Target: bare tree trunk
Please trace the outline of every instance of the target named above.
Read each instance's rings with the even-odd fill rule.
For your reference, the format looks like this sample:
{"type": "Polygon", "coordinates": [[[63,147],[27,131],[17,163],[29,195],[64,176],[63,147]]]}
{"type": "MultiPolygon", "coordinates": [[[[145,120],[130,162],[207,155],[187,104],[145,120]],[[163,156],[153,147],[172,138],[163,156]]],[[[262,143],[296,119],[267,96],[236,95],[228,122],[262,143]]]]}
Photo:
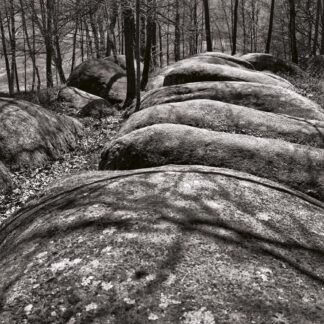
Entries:
{"type": "MultiPolygon", "coordinates": [[[[33,76],[32,87],[32,91],[34,91],[35,79],[35,75],[37,76],[39,88],[40,86],[40,80],[39,71],[36,62],[35,48],[31,46],[26,22],[25,12],[23,4],[23,0],[20,0],[21,10],[22,25],[23,31],[25,35],[26,44],[32,61],[33,67],[33,76]]],[[[34,34],[35,33],[34,22],[32,19],[32,26],[33,34],[34,34]]],[[[34,45],[35,40],[35,36],[33,35],[33,45],[34,45]]]]}
{"type": "Polygon", "coordinates": [[[159,35],[159,54],[160,68],[164,67],[163,66],[163,46],[162,31],[161,24],[158,25],[159,35]]]}
{"type": "Polygon", "coordinates": [[[206,41],[207,47],[207,51],[211,51],[213,50],[212,45],[211,29],[210,24],[210,15],[209,4],[209,0],[203,0],[204,8],[205,23],[206,41]]]}
{"type": "Polygon", "coordinates": [[[308,0],[307,2],[307,6],[306,8],[307,12],[308,28],[308,40],[307,49],[309,50],[309,54],[311,57],[312,47],[312,40],[313,26],[312,15],[311,4],[312,0],[308,0]]]}
{"type": "Polygon", "coordinates": [[[296,30],[296,23],[295,18],[296,20],[295,0],[289,0],[289,34],[290,40],[291,58],[293,63],[298,64],[298,51],[297,47],[296,30]]]}
{"type": "Polygon", "coordinates": [[[141,89],[144,91],[147,85],[150,68],[151,61],[152,45],[152,32],[154,29],[154,16],[153,11],[155,10],[154,6],[154,2],[153,0],[149,0],[148,2],[148,6],[147,21],[146,42],[144,60],[144,64],[141,83],[141,89]]]}
{"type": "Polygon", "coordinates": [[[86,19],[84,19],[84,23],[86,35],[87,54],[87,58],[91,57],[92,59],[93,55],[92,40],[90,34],[89,27],[87,23],[86,19]]]}
{"type": "Polygon", "coordinates": [[[26,41],[25,34],[23,37],[23,44],[24,60],[24,92],[26,95],[27,91],[27,56],[26,41]]]}
{"type": "Polygon", "coordinates": [[[167,7],[167,16],[168,20],[167,25],[167,36],[166,34],[167,38],[166,40],[167,54],[166,52],[167,58],[167,65],[169,65],[170,61],[170,40],[169,42],[170,34],[170,23],[169,19],[170,9],[170,1],[168,0],[167,7]]]}
{"type": "Polygon", "coordinates": [[[84,60],[84,32],[83,28],[82,17],[80,17],[80,34],[79,43],[81,54],[81,62],[85,61],[84,60]]]}
{"type": "Polygon", "coordinates": [[[314,37],[313,48],[312,52],[313,56],[316,56],[317,52],[318,43],[319,29],[320,21],[321,5],[321,1],[323,0],[318,0],[317,2],[316,15],[315,28],[314,37]]]}
{"type": "Polygon", "coordinates": [[[175,32],[174,51],[174,57],[175,61],[179,61],[180,59],[180,18],[180,5],[179,0],[175,0],[175,32]]]}
{"type": "Polygon", "coordinates": [[[241,0],[241,4],[242,20],[243,37],[243,53],[246,53],[246,34],[247,36],[246,30],[245,13],[245,11],[244,0],[241,0]]]}
{"type": "Polygon", "coordinates": [[[95,50],[97,59],[101,57],[100,52],[100,48],[99,41],[98,32],[96,24],[96,21],[94,19],[94,14],[91,12],[90,11],[89,17],[90,21],[90,25],[91,27],[94,40],[95,50]]]}
{"type": "Polygon", "coordinates": [[[322,4],[321,20],[322,22],[322,29],[321,42],[320,55],[324,55],[324,4],[322,4]]]}
{"type": "Polygon", "coordinates": [[[99,40],[100,50],[100,56],[102,56],[106,54],[106,44],[105,40],[106,40],[104,28],[104,24],[103,13],[100,13],[98,19],[97,18],[99,34],[100,38],[99,40]]]}
{"type": "Polygon", "coordinates": [[[141,64],[140,56],[141,46],[141,29],[140,24],[141,20],[140,16],[140,0],[136,0],[136,49],[135,47],[136,53],[136,61],[137,65],[136,74],[136,106],[135,111],[139,111],[140,110],[141,102],[141,70],[140,72],[141,64]]]}
{"type": "Polygon", "coordinates": [[[237,40],[237,34],[238,16],[238,10],[239,0],[235,0],[234,10],[233,17],[233,30],[232,45],[233,43],[232,50],[232,55],[234,55],[236,54],[237,40]]]}
{"type": "Polygon", "coordinates": [[[71,64],[71,74],[74,69],[76,57],[76,43],[77,39],[78,25],[79,20],[77,16],[75,23],[75,29],[73,35],[72,55],[71,64]]]}
{"type": "Polygon", "coordinates": [[[37,77],[37,91],[39,91],[41,87],[41,81],[38,68],[37,66],[36,55],[36,40],[35,23],[33,19],[32,20],[32,35],[33,39],[32,46],[34,59],[35,63],[35,67],[34,71],[37,77]]]}
{"type": "Polygon", "coordinates": [[[232,45],[232,41],[231,30],[228,17],[226,10],[226,7],[224,3],[224,0],[221,0],[223,10],[224,14],[225,21],[227,26],[228,31],[228,35],[230,43],[231,48],[231,50],[233,46],[232,45]]]}
{"type": "Polygon", "coordinates": [[[14,93],[13,84],[11,81],[11,75],[9,59],[7,50],[5,34],[3,22],[3,18],[0,10],[0,29],[1,35],[2,45],[4,56],[5,61],[7,78],[8,82],[9,95],[12,96],[14,93]]]}
{"type": "Polygon", "coordinates": [[[132,9],[129,6],[126,0],[124,0],[123,3],[122,12],[124,20],[124,28],[125,46],[125,50],[127,73],[127,92],[126,99],[124,103],[124,108],[128,107],[136,96],[136,81],[134,63],[134,31],[135,29],[133,13],[132,9]]]}
{"type": "Polygon", "coordinates": [[[275,4],[275,0],[272,0],[271,3],[270,13],[269,24],[268,34],[267,39],[265,52],[268,53],[270,53],[270,49],[272,36],[273,27],[274,13],[275,4]]]}
{"type": "MultiPolygon", "coordinates": [[[[107,43],[110,42],[109,43],[110,50],[112,51],[115,60],[117,63],[117,55],[116,40],[115,29],[118,18],[118,8],[117,1],[115,0],[113,0],[111,4],[111,15],[109,27],[109,32],[107,38],[107,43]],[[109,34],[111,35],[112,39],[110,38],[109,34]]],[[[108,11],[109,13],[107,5],[106,8],[107,15],[109,15],[108,13],[108,11]]],[[[110,55],[107,51],[106,55],[108,56],[110,55]]],[[[107,45],[107,49],[108,47],[108,43],[107,45]]]]}
{"type": "Polygon", "coordinates": [[[53,38],[52,24],[52,20],[54,11],[54,1],[52,0],[47,0],[47,28],[45,40],[46,54],[46,71],[47,87],[49,88],[53,87],[52,62],[53,52],[52,38],[53,38]]]}
{"type": "Polygon", "coordinates": [[[146,30],[146,19],[144,15],[141,15],[141,22],[140,29],[141,37],[140,35],[141,42],[140,46],[141,44],[140,54],[142,58],[144,58],[145,52],[145,48],[146,30]]]}
{"type": "Polygon", "coordinates": [[[61,83],[66,83],[66,79],[63,68],[62,63],[63,65],[62,58],[62,57],[60,45],[60,41],[58,27],[59,5],[59,1],[57,1],[54,8],[53,23],[53,33],[54,45],[56,52],[55,52],[53,48],[53,54],[55,61],[56,68],[56,72],[58,73],[60,80],[61,83]]]}
{"type": "Polygon", "coordinates": [[[10,79],[11,84],[10,87],[13,93],[14,91],[14,85],[17,80],[16,75],[17,77],[16,68],[16,44],[15,35],[16,31],[15,24],[14,9],[13,4],[13,0],[10,0],[9,5],[9,11],[8,11],[6,6],[5,6],[7,18],[8,26],[8,31],[10,43],[11,58],[10,79]]]}

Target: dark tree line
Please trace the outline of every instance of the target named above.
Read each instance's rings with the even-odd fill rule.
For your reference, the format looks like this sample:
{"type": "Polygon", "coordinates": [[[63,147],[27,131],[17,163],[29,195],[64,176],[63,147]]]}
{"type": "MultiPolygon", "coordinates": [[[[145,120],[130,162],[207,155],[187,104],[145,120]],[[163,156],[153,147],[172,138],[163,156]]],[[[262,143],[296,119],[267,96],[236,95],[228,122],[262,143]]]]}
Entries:
{"type": "Polygon", "coordinates": [[[10,93],[39,89],[43,86],[52,87],[58,84],[64,84],[69,74],[79,63],[90,58],[98,58],[122,54],[126,55],[129,83],[129,100],[146,88],[150,72],[185,57],[205,51],[221,51],[231,53],[263,52],[270,53],[297,63],[302,59],[324,53],[324,0],[158,0],[2,0],[0,4],[0,56],[10,93]],[[144,65],[142,73],[138,69],[141,60],[144,65]]]}

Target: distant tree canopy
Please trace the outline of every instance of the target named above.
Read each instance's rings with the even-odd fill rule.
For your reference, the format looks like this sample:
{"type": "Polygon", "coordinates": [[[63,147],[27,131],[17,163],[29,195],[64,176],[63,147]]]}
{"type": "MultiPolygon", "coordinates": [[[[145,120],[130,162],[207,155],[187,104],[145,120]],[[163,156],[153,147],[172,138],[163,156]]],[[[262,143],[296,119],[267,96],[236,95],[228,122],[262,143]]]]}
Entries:
{"type": "MultiPolygon", "coordinates": [[[[141,78],[135,76],[135,68],[130,67],[130,80],[145,89],[149,72],[183,58],[203,51],[210,50],[232,53],[265,52],[297,62],[304,58],[324,53],[324,0],[163,0],[2,0],[0,4],[0,58],[10,94],[23,90],[35,90],[43,86],[52,87],[57,84],[65,83],[69,73],[76,65],[89,58],[99,58],[121,54],[126,54],[129,66],[131,57],[145,62],[141,78]]],[[[130,89],[132,97],[136,93],[135,89],[130,89]]]]}

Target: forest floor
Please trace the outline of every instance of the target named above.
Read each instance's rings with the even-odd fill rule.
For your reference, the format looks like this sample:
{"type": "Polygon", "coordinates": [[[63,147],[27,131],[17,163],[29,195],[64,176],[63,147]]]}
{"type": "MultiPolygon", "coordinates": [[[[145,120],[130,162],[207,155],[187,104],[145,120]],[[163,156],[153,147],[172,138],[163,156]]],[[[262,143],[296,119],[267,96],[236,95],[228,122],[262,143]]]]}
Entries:
{"type": "MultiPolygon", "coordinates": [[[[104,146],[115,138],[123,121],[121,114],[97,120],[93,118],[78,118],[80,122],[84,125],[84,134],[79,143],[78,148],[74,151],[64,155],[60,160],[49,163],[41,168],[25,170],[13,173],[14,188],[11,194],[5,195],[0,195],[0,224],[18,210],[31,199],[37,198],[40,193],[47,187],[61,179],[69,176],[75,174],[90,170],[97,170],[101,152],[104,146]]],[[[285,75],[286,78],[295,85],[299,93],[317,102],[324,110],[324,82],[320,82],[318,78],[296,78],[285,75]]],[[[48,109],[77,118],[75,112],[64,104],[56,101],[57,89],[50,92],[45,91],[38,95],[26,94],[18,96],[19,99],[24,99],[44,106],[48,109]]],[[[0,96],[5,95],[1,93],[0,96]]]]}
{"type": "MultiPolygon", "coordinates": [[[[121,113],[116,115],[100,119],[90,118],[77,118],[75,112],[65,105],[56,101],[42,103],[45,107],[51,110],[71,116],[78,119],[84,125],[84,133],[78,144],[77,149],[69,153],[63,155],[61,159],[57,161],[51,162],[41,168],[22,170],[17,172],[13,172],[13,177],[14,187],[12,193],[5,195],[0,195],[0,224],[30,200],[36,198],[43,189],[58,181],[59,179],[85,171],[98,169],[98,165],[101,152],[105,144],[109,142],[115,138],[122,123],[121,113]]],[[[39,99],[35,100],[35,97],[31,95],[23,95],[18,97],[31,101],[35,103],[39,103],[39,99]]]]}

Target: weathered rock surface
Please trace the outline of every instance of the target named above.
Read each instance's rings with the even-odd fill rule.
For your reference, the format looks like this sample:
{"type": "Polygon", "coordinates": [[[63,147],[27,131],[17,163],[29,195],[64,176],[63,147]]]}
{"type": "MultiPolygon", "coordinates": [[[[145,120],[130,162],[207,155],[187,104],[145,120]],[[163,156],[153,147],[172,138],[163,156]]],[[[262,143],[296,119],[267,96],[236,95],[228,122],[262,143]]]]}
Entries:
{"type": "Polygon", "coordinates": [[[114,115],[116,111],[112,104],[111,104],[106,100],[102,99],[98,99],[93,101],[92,101],[82,108],[79,113],[79,117],[88,117],[101,118],[114,115]]]}
{"type": "Polygon", "coordinates": [[[269,85],[274,85],[293,90],[294,88],[292,84],[284,79],[280,80],[268,74],[256,71],[250,71],[245,69],[227,66],[209,64],[205,63],[187,63],[189,64],[174,68],[165,75],[163,86],[175,85],[193,82],[214,81],[238,81],[259,83],[269,85]]]}
{"type": "Polygon", "coordinates": [[[211,56],[220,58],[229,62],[231,62],[239,65],[240,66],[253,70],[255,69],[253,65],[249,62],[245,60],[241,57],[234,56],[227,54],[219,52],[207,52],[199,54],[201,56],[211,56]]]}
{"type": "MultiPolygon", "coordinates": [[[[117,55],[117,63],[114,56],[112,55],[107,57],[104,59],[114,63],[118,64],[119,66],[125,70],[126,70],[126,56],[124,55],[117,55]]],[[[134,66],[136,71],[137,65],[135,64],[137,64],[136,60],[134,60],[134,66]]],[[[143,69],[143,65],[141,62],[141,72],[143,69]]]]}
{"type": "Polygon", "coordinates": [[[260,71],[267,70],[275,73],[279,72],[291,74],[304,75],[305,73],[299,66],[289,61],[281,59],[270,54],[260,53],[250,53],[241,56],[241,60],[242,59],[249,62],[253,65],[255,69],[260,71]]]}
{"type": "Polygon", "coordinates": [[[112,86],[117,80],[126,75],[125,71],[121,67],[114,63],[104,59],[92,59],[86,61],[82,63],[77,67],[73,70],[66,84],[70,87],[75,87],[82,90],[87,92],[101,97],[110,101],[113,101],[109,94],[112,86]]]}
{"type": "Polygon", "coordinates": [[[102,99],[102,98],[73,87],[64,87],[59,91],[58,96],[58,100],[64,102],[69,105],[69,106],[78,110],[82,108],[91,102],[95,100],[97,100],[102,99]]]}
{"type": "Polygon", "coordinates": [[[29,167],[40,166],[52,159],[57,159],[63,154],[75,148],[77,144],[77,140],[82,131],[82,126],[78,121],[70,117],[55,114],[39,106],[26,101],[4,98],[0,98],[0,160],[10,168],[15,169],[23,167],[29,167]]]}
{"type": "Polygon", "coordinates": [[[169,167],[123,172],[95,172],[68,179],[41,200],[32,204],[0,227],[0,293],[1,299],[0,322],[13,324],[30,323],[172,323],[269,323],[276,322],[321,324],[323,319],[324,277],[323,251],[324,207],[321,203],[275,183],[246,174],[223,169],[201,167],[167,166],[169,167]]]}
{"type": "Polygon", "coordinates": [[[253,66],[249,63],[245,61],[235,58],[225,54],[214,52],[209,52],[200,54],[181,60],[170,65],[165,67],[157,72],[157,74],[150,79],[147,88],[150,89],[154,89],[162,87],[164,82],[165,76],[172,71],[177,68],[188,67],[198,64],[208,64],[221,65],[239,68],[244,69],[250,69],[254,70],[253,66]]]}
{"type": "Polygon", "coordinates": [[[9,171],[4,164],[0,161],[0,194],[8,192],[12,189],[12,185],[13,185],[10,173],[9,171]]]}
{"type": "Polygon", "coordinates": [[[159,166],[171,164],[192,165],[196,164],[209,166],[222,167],[245,172],[282,183],[311,195],[324,201],[324,150],[286,142],[281,140],[260,138],[247,135],[217,132],[184,125],[160,124],[139,129],[117,139],[106,146],[101,156],[100,169],[124,170],[159,166]]]}
{"type": "Polygon", "coordinates": [[[197,99],[210,99],[239,105],[264,111],[284,114],[307,119],[312,119],[324,121],[324,111],[319,105],[305,97],[302,96],[293,91],[279,87],[246,82],[199,82],[181,85],[165,87],[149,91],[142,99],[141,110],[155,105],[197,99]]]}
{"type": "Polygon", "coordinates": [[[284,115],[280,115],[256,110],[245,107],[212,100],[200,99],[174,103],[168,103],[150,107],[134,114],[125,122],[118,135],[122,136],[135,130],[148,126],[167,123],[174,124],[180,124],[217,131],[230,133],[245,134],[261,137],[276,138],[295,143],[319,147],[324,147],[324,122],[299,119],[284,115]]]}
{"type": "Polygon", "coordinates": [[[109,93],[110,101],[118,103],[119,103],[121,107],[126,98],[127,90],[127,78],[125,77],[121,77],[115,82],[114,83],[111,88],[109,93]]]}

